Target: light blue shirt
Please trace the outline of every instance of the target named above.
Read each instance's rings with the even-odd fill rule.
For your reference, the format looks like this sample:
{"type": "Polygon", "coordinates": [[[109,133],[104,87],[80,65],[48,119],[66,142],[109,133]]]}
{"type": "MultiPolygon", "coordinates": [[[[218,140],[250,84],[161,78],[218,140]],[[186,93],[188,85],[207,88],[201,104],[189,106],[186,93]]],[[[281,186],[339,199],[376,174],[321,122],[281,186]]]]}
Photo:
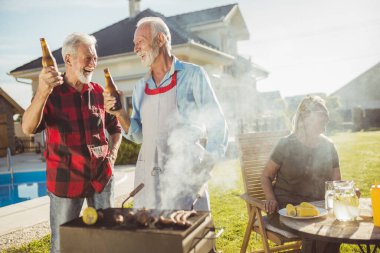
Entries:
{"type": "Polygon", "coordinates": [[[203,68],[197,65],[180,61],[174,56],[171,68],[157,87],[150,73],[138,82],[135,87],[132,98],[133,111],[131,117],[131,125],[127,134],[123,133],[124,137],[136,143],[142,143],[143,139],[142,132],[142,123],[141,107],[146,95],[144,91],[147,82],[149,89],[156,89],[159,87],[164,87],[170,84],[174,72],[177,71],[177,106],[181,119],[181,123],[191,126],[194,125],[200,126],[206,130],[207,143],[206,150],[214,155],[223,156],[226,150],[228,139],[228,128],[222,110],[210,83],[207,73],[203,68]]]}

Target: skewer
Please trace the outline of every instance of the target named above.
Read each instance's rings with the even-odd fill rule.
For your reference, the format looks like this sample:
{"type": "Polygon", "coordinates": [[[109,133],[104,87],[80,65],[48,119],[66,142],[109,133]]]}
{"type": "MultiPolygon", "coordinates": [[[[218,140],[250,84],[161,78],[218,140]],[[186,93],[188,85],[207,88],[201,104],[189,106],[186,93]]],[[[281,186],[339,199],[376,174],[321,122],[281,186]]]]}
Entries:
{"type": "Polygon", "coordinates": [[[132,197],[133,197],[144,187],[144,183],[142,183],[138,185],[129,195],[122,203],[121,208],[124,208],[124,204],[132,197]]]}

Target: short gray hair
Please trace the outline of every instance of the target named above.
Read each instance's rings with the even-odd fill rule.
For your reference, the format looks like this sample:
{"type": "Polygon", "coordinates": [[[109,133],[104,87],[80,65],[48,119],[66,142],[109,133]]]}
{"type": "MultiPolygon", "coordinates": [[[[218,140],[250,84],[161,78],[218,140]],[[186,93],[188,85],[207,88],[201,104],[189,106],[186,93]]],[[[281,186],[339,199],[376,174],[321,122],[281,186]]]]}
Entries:
{"type": "Polygon", "coordinates": [[[161,18],[157,17],[145,17],[141,19],[137,23],[136,27],[138,27],[144,24],[149,24],[151,29],[152,39],[153,43],[159,33],[163,33],[167,40],[166,46],[168,51],[172,50],[171,49],[171,36],[170,31],[168,27],[164,21],[161,18]]]}
{"type": "Polygon", "coordinates": [[[89,46],[95,46],[97,41],[95,37],[94,36],[83,33],[76,33],[78,32],[68,35],[65,39],[62,48],[62,56],[64,60],[67,54],[72,54],[70,55],[76,56],[77,49],[80,44],[83,44],[89,46]]]}

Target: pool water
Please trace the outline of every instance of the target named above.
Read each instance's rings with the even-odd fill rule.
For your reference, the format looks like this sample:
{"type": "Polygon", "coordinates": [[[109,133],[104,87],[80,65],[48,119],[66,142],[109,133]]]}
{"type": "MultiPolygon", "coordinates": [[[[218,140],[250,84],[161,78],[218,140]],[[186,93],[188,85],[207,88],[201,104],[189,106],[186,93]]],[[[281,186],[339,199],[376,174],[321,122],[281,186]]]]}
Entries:
{"type": "Polygon", "coordinates": [[[0,207],[3,207],[9,205],[36,198],[47,195],[46,182],[46,171],[35,171],[33,172],[20,172],[14,173],[14,177],[13,184],[11,182],[11,174],[0,174],[0,207]]]}

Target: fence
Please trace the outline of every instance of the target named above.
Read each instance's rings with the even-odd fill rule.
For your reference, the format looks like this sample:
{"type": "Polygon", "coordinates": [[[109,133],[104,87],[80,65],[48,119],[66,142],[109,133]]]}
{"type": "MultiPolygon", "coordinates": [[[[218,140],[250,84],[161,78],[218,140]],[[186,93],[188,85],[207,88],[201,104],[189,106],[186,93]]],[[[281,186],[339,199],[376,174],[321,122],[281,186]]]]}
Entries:
{"type": "Polygon", "coordinates": [[[352,119],[354,127],[353,131],[359,131],[363,129],[366,130],[370,128],[375,128],[380,127],[380,109],[363,109],[359,107],[357,107],[352,109],[352,119]]]}
{"type": "Polygon", "coordinates": [[[39,147],[40,150],[40,147],[39,146],[35,144],[34,139],[33,137],[15,137],[15,151],[16,153],[31,152],[36,152],[39,147]]]}
{"type": "Polygon", "coordinates": [[[260,117],[262,118],[258,118],[242,121],[244,120],[240,120],[240,126],[239,133],[258,132],[273,131],[277,131],[284,130],[288,128],[286,120],[284,117],[260,117]]]}

